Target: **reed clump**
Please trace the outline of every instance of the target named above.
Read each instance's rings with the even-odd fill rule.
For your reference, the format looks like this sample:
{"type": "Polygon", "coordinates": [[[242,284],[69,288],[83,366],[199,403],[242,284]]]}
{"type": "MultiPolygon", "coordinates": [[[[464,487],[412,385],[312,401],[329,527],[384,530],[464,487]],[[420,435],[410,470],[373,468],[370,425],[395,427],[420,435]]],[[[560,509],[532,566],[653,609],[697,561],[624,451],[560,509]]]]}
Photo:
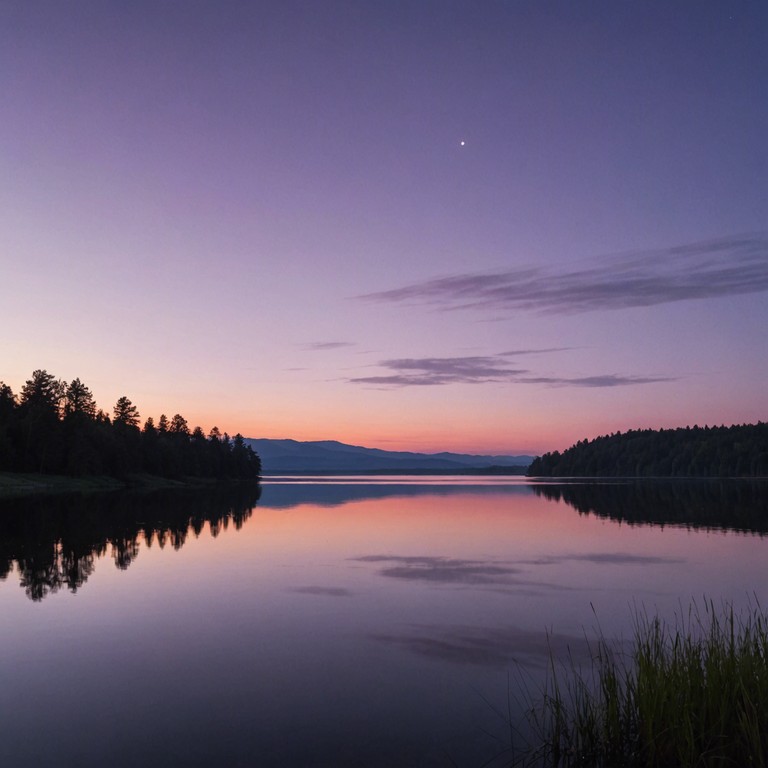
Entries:
{"type": "Polygon", "coordinates": [[[710,600],[701,607],[694,603],[686,613],[679,613],[671,624],[640,611],[635,613],[634,636],[627,647],[598,638],[590,667],[585,672],[573,662],[561,667],[553,659],[542,702],[531,710],[532,725],[540,743],[531,764],[548,766],[603,766],[651,767],[768,766],[768,618],[759,606],[737,613],[730,604],[717,609],[710,600]]]}

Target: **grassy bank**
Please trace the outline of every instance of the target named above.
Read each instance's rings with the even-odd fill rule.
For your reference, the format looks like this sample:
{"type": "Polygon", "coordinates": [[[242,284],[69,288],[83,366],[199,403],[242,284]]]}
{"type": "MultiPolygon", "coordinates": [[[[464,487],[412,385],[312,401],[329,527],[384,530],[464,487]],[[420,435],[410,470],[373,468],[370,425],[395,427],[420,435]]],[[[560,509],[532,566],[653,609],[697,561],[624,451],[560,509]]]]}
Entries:
{"type": "Polygon", "coordinates": [[[738,614],[730,606],[718,611],[710,602],[701,609],[695,605],[671,625],[655,617],[637,614],[633,640],[628,651],[601,638],[596,645],[592,666],[586,672],[573,665],[559,668],[554,661],[543,699],[531,712],[533,726],[541,746],[524,761],[524,765],[555,766],[624,766],[631,767],[763,766],[768,764],[768,616],[760,607],[738,614]]]}
{"type": "Polygon", "coordinates": [[[218,483],[214,480],[195,478],[170,479],[146,474],[136,474],[123,479],[105,476],[70,477],[66,476],[25,473],[0,473],[0,498],[7,497],[42,494],[79,493],[91,493],[129,489],[144,490],[179,488],[212,487],[218,483]]]}

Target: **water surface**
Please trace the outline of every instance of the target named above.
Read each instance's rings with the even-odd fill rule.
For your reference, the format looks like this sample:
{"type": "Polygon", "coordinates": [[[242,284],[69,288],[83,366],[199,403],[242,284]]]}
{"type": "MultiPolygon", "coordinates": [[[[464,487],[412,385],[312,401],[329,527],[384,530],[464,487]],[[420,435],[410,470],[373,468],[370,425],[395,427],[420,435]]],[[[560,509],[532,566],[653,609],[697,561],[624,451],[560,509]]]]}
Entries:
{"type": "Polygon", "coordinates": [[[750,482],[561,484],[536,485],[517,478],[271,478],[258,493],[120,495],[4,501],[0,507],[0,689],[0,764],[52,766],[142,765],[323,766],[478,766],[510,745],[509,717],[521,717],[521,679],[535,688],[550,652],[579,656],[598,621],[605,635],[628,635],[635,605],[670,616],[693,599],[768,602],[765,577],[767,504],[766,485],[750,482]]]}

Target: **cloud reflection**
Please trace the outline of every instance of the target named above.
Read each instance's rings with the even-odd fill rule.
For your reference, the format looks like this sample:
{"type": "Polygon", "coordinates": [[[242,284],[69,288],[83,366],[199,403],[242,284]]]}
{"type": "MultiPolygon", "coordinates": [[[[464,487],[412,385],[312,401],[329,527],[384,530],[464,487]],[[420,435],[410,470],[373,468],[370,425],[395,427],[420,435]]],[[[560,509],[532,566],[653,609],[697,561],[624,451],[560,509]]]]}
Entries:
{"type": "Polygon", "coordinates": [[[587,562],[594,564],[625,565],[647,565],[674,564],[684,562],[684,560],[678,558],[617,552],[600,552],[598,553],[550,555],[530,560],[520,561],[521,563],[535,565],[546,565],[572,561],[587,562]]]}
{"type": "Polygon", "coordinates": [[[370,555],[353,559],[358,562],[390,564],[379,571],[380,575],[391,578],[437,584],[479,586],[504,586],[543,587],[549,589],[562,589],[557,585],[538,582],[519,577],[524,571],[508,564],[489,561],[447,558],[443,557],[423,556],[370,555]]]}
{"type": "Polygon", "coordinates": [[[462,559],[433,556],[407,556],[378,554],[352,558],[356,562],[372,563],[384,565],[379,571],[379,575],[402,580],[438,585],[451,585],[459,587],[478,588],[510,594],[540,594],[545,590],[570,590],[570,586],[529,578],[530,569],[525,567],[554,565],[566,562],[587,562],[594,565],[649,566],[685,562],[677,558],[619,552],[596,552],[567,554],[545,555],[530,559],[508,562],[462,559]]]}
{"type": "Polygon", "coordinates": [[[481,627],[465,625],[411,625],[407,632],[369,635],[370,639],[386,644],[403,648],[417,655],[452,664],[502,667],[524,661],[528,666],[545,667],[552,656],[559,657],[569,655],[576,661],[589,658],[589,644],[584,636],[551,633],[544,630],[536,631],[513,626],[491,627],[481,627]]]}
{"type": "Polygon", "coordinates": [[[334,587],[312,586],[305,586],[292,589],[291,591],[296,593],[317,596],[346,597],[354,595],[349,589],[334,587]]]}

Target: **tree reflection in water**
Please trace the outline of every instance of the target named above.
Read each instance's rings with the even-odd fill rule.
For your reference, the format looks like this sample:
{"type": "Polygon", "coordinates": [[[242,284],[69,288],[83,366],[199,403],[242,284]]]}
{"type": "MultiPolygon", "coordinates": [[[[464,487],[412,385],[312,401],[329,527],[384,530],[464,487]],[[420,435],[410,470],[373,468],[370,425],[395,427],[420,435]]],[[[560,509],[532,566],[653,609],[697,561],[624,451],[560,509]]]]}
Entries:
{"type": "Polygon", "coordinates": [[[533,485],[536,494],[552,501],[563,501],[584,515],[590,514],[633,525],[675,525],[698,529],[747,532],[762,535],[768,533],[768,482],[736,479],[688,481],[673,480],[580,482],[533,485]]]}
{"type": "Polygon", "coordinates": [[[260,486],[245,486],[189,491],[161,491],[148,494],[123,494],[48,496],[4,500],[0,506],[0,580],[4,580],[16,568],[21,584],[30,600],[39,601],[64,587],[75,593],[94,571],[96,561],[110,551],[116,566],[122,570],[127,569],[139,553],[141,542],[148,548],[155,542],[162,548],[169,544],[176,550],[182,547],[190,533],[197,539],[207,523],[213,537],[233,524],[238,531],[251,515],[260,495],[260,486]]]}

